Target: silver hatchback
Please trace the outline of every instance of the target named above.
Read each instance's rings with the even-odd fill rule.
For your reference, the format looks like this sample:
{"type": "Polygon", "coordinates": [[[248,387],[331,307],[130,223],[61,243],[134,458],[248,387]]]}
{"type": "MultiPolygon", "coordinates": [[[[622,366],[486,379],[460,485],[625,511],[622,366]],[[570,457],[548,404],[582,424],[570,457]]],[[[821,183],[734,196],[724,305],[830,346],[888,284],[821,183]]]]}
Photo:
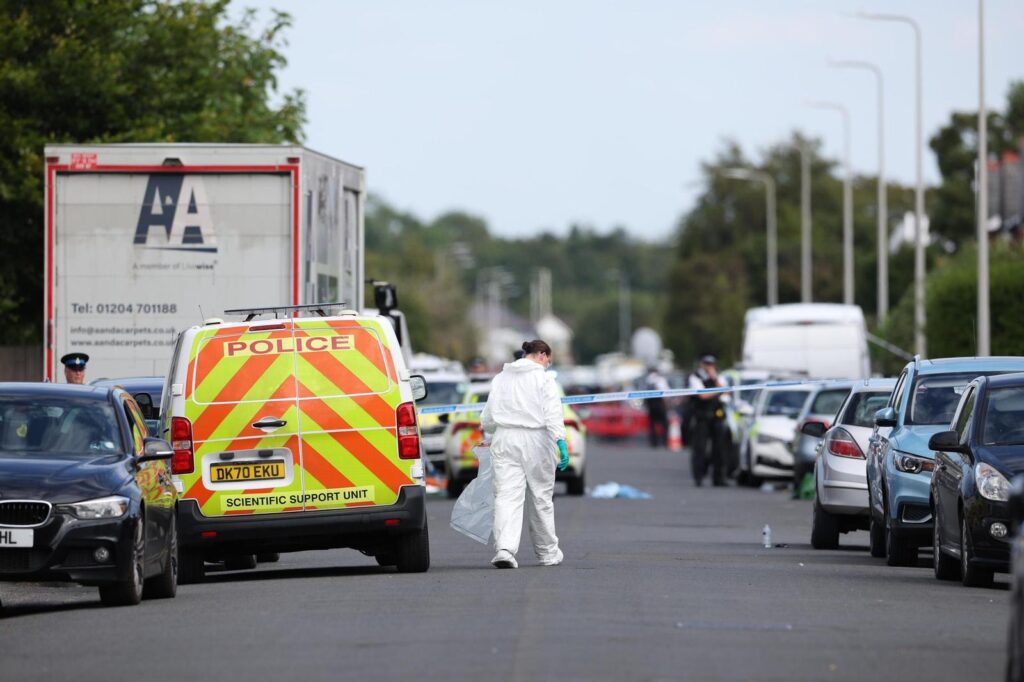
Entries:
{"type": "MultiPolygon", "coordinates": [[[[874,426],[874,413],[885,406],[896,383],[895,379],[870,379],[855,384],[840,408],[832,426],[825,431],[817,449],[815,464],[815,483],[816,497],[814,502],[811,543],[815,549],[832,549],[838,546],[840,533],[868,529],[869,513],[865,455],[874,426]]],[[[803,426],[805,435],[821,434],[821,425],[810,421],[803,426]]]]}

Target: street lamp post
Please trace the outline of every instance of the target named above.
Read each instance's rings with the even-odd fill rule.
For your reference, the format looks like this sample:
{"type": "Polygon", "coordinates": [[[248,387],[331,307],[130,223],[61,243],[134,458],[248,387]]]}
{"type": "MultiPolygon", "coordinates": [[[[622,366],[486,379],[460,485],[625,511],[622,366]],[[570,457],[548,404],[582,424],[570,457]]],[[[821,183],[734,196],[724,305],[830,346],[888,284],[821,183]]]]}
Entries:
{"type": "Polygon", "coordinates": [[[977,260],[978,279],[977,288],[977,356],[987,356],[991,355],[990,334],[990,308],[989,293],[988,216],[987,131],[987,112],[985,100],[984,47],[984,0],[979,0],[978,8],[979,32],[979,102],[977,176],[977,260]]]}
{"type": "Polygon", "coordinates": [[[884,157],[884,86],[882,70],[876,65],[865,61],[829,60],[829,66],[836,68],[851,68],[871,71],[876,76],[877,94],[877,122],[878,132],[877,139],[878,145],[877,216],[877,313],[879,323],[887,317],[889,300],[888,287],[888,223],[884,157]]]}
{"type": "Polygon", "coordinates": [[[801,302],[806,303],[812,302],[812,261],[811,238],[811,192],[810,153],[804,140],[800,140],[798,146],[801,159],[801,302]]]}
{"type": "Polygon", "coordinates": [[[925,247],[923,233],[924,206],[923,163],[922,87],[922,40],[920,28],[917,22],[909,16],[887,14],[857,13],[857,17],[868,20],[896,22],[907,24],[913,28],[915,37],[916,161],[915,218],[915,263],[914,296],[915,305],[914,324],[915,352],[922,356],[926,356],[927,348],[925,332],[926,320],[924,293],[925,263],[925,247]]]}
{"type": "Polygon", "coordinates": [[[807,105],[813,108],[834,110],[841,113],[843,122],[844,138],[844,160],[845,174],[843,188],[843,300],[845,304],[850,305],[854,303],[853,243],[852,194],[852,173],[850,161],[850,120],[849,113],[846,107],[840,104],[832,102],[811,102],[807,105]]]}
{"type": "Polygon", "coordinates": [[[774,306],[778,304],[777,220],[776,207],[776,187],[773,178],[766,172],[743,168],[725,168],[720,172],[724,177],[761,182],[765,184],[766,196],[766,215],[767,237],[766,269],[767,273],[767,306],[774,306]]]}

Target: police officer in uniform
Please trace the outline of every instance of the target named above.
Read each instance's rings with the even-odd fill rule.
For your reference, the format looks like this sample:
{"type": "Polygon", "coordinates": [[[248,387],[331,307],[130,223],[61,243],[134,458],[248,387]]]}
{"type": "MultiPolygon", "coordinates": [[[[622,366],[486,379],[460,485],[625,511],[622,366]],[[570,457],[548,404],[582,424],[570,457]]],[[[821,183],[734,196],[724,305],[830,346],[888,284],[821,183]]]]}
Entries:
{"type": "Polygon", "coordinates": [[[60,361],[65,367],[64,371],[66,380],[68,384],[85,384],[85,370],[89,357],[87,354],[79,352],[72,352],[61,357],[60,361]]]}
{"type": "MultiPolygon", "coordinates": [[[[712,475],[713,486],[725,486],[723,448],[725,429],[725,413],[720,394],[699,394],[691,397],[690,404],[694,419],[691,464],[695,485],[700,486],[710,467],[712,475]]],[[[701,357],[698,368],[690,377],[690,388],[701,389],[725,386],[723,379],[717,373],[715,356],[709,354],[701,357]]]]}

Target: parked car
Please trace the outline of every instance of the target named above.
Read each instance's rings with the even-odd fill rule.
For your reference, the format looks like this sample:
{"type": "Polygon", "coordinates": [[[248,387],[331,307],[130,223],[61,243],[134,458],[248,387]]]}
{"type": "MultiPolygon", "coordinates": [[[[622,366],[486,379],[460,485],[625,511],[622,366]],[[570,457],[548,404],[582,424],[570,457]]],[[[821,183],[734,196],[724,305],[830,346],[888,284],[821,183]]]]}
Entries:
{"type": "Polygon", "coordinates": [[[68,581],[98,586],[101,602],[110,605],[136,605],[142,597],[174,598],[177,584],[177,537],[174,513],[177,495],[170,473],[171,445],[162,439],[150,438],[139,407],[128,393],[120,388],[41,383],[0,383],[0,474],[3,496],[0,500],[0,581],[68,581]]]}
{"type": "Polygon", "coordinates": [[[757,485],[762,478],[791,478],[793,466],[792,442],[794,438],[797,417],[811,396],[811,388],[805,384],[764,389],[758,396],[752,425],[746,433],[741,448],[741,458],[738,479],[741,484],[757,485]]]}
{"type": "Polygon", "coordinates": [[[627,401],[619,402],[595,403],[575,408],[590,434],[603,439],[614,440],[646,435],[648,428],[648,418],[646,412],[627,401]]]}
{"type": "MultiPolygon", "coordinates": [[[[427,396],[417,407],[457,404],[465,392],[468,384],[468,375],[455,371],[424,372],[427,388],[427,396]]],[[[440,420],[441,415],[419,414],[419,422],[425,455],[432,465],[443,470],[445,466],[445,424],[440,420]]]]}
{"type": "Polygon", "coordinates": [[[935,467],[931,482],[931,505],[934,518],[933,531],[934,569],[936,578],[943,580],[961,579],[966,586],[986,586],[992,582],[993,572],[1008,572],[1010,559],[1009,510],[1010,480],[1017,474],[1024,473],[1024,373],[998,376],[982,376],[972,381],[963,394],[948,428],[931,436],[929,446],[935,453],[935,467]]]}
{"type": "Polygon", "coordinates": [[[161,397],[165,379],[161,376],[152,376],[148,377],[134,377],[115,379],[99,379],[92,381],[89,385],[100,386],[117,386],[122,388],[134,398],[141,411],[152,436],[162,436],[156,432],[159,421],[161,397]]]}
{"type": "MultiPolygon", "coordinates": [[[[749,389],[723,394],[722,403],[725,409],[727,433],[725,447],[726,459],[726,471],[729,476],[735,476],[739,469],[741,445],[745,434],[753,422],[754,406],[761,389],[749,389]]],[[[771,374],[765,370],[728,369],[720,374],[729,387],[760,384],[769,380],[771,374]]],[[[688,438],[684,431],[684,439],[688,438]]]]}
{"type": "Polygon", "coordinates": [[[854,383],[850,381],[837,381],[811,385],[811,397],[806,403],[797,417],[791,449],[793,456],[793,496],[797,497],[805,474],[813,473],[820,438],[803,431],[803,426],[809,423],[818,422],[826,429],[832,425],[840,408],[849,394],[854,383]]]}
{"type": "Polygon", "coordinates": [[[1018,476],[1011,482],[1010,505],[1010,513],[1013,531],[1010,585],[1011,591],[1007,649],[1008,649],[1006,677],[1007,682],[1024,682],[1024,476],[1018,476]]]}
{"type": "Polygon", "coordinates": [[[811,543],[815,549],[832,549],[839,546],[839,534],[868,528],[868,501],[865,465],[865,456],[874,425],[874,414],[886,404],[896,383],[896,379],[871,379],[854,384],[829,428],[819,421],[806,421],[802,427],[804,438],[818,438],[814,468],[815,480],[815,497],[812,520],[811,543]]]}
{"type": "Polygon", "coordinates": [[[1024,357],[973,357],[927,360],[915,359],[907,364],[901,373],[887,406],[875,414],[875,425],[867,455],[867,473],[870,513],[869,517],[871,554],[886,559],[890,566],[908,566],[916,563],[919,547],[931,545],[933,538],[933,519],[930,498],[930,481],[934,465],[934,454],[927,444],[933,434],[947,429],[960,398],[969,383],[978,376],[1024,371],[1024,357]]]}
{"type": "MultiPolygon", "coordinates": [[[[484,439],[480,421],[481,412],[470,412],[444,415],[447,425],[445,431],[446,444],[445,451],[448,497],[457,498],[466,485],[477,476],[478,462],[471,449],[484,439]]],[[[569,405],[564,405],[566,440],[570,462],[566,471],[556,471],[556,481],[565,481],[569,495],[582,495],[585,489],[587,428],[569,405]]],[[[458,403],[485,403],[490,389],[490,384],[471,384],[458,403]]],[[[558,393],[564,397],[561,386],[558,393]]]]}

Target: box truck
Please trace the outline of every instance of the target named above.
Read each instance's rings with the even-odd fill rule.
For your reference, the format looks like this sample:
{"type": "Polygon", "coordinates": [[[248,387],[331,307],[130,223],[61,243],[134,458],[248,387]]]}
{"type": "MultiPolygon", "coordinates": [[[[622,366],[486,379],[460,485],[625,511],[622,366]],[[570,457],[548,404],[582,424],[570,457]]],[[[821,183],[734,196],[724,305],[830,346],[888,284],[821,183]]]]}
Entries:
{"type": "Polygon", "coordinates": [[[60,378],[59,357],[75,350],[89,354],[88,378],[165,375],[178,332],[229,309],[336,302],[361,310],[364,292],[363,233],[365,177],[364,169],[296,145],[169,144],[50,145],[45,148],[44,380],[60,378]]]}
{"type": "Polygon", "coordinates": [[[870,377],[870,358],[867,345],[867,334],[863,313],[860,306],[824,303],[788,304],[750,309],[746,312],[743,337],[742,364],[743,368],[764,370],[782,375],[795,374],[810,378],[861,379],[870,377]]]}

